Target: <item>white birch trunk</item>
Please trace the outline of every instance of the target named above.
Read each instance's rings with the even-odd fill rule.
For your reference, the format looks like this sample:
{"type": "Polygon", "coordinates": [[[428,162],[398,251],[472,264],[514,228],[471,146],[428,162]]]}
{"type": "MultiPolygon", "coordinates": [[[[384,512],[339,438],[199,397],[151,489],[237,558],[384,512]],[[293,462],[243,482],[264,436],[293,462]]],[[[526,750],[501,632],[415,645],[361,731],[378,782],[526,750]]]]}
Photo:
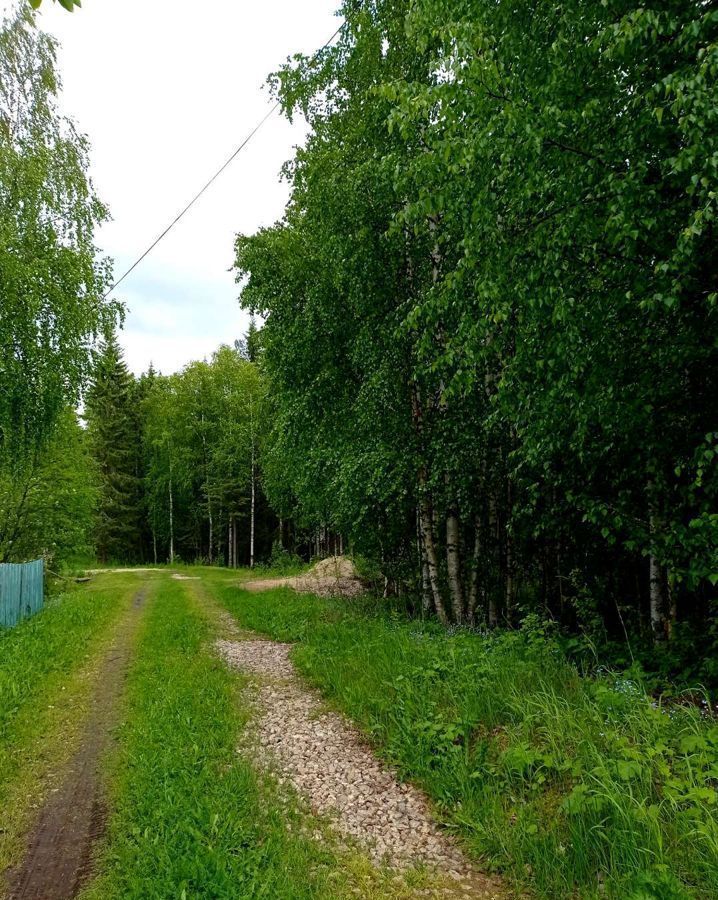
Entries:
{"type": "Polygon", "coordinates": [[[474,543],[470,583],[469,591],[467,617],[470,625],[476,625],[479,596],[479,568],[481,556],[481,516],[477,514],[475,518],[474,527],[474,543]]]}
{"type": "Polygon", "coordinates": [[[169,487],[169,515],[170,537],[170,546],[169,550],[170,564],[173,564],[174,560],[174,511],[173,488],[172,476],[170,474],[169,487]]]}
{"type": "Polygon", "coordinates": [[[252,445],[251,478],[251,499],[250,522],[250,568],[253,568],[254,564],[255,527],[255,496],[256,492],[255,487],[255,456],[254,445],[252,445]]]}
{"type": "Polygon", "coordinates": [[[446,549],[448,582],[454,621],[458,624],[462,624],[464,620],[464,602],[460,566],[460,523],[458,509],[456,501],[452,500],[447,511],[446,522],[446,549]]]}

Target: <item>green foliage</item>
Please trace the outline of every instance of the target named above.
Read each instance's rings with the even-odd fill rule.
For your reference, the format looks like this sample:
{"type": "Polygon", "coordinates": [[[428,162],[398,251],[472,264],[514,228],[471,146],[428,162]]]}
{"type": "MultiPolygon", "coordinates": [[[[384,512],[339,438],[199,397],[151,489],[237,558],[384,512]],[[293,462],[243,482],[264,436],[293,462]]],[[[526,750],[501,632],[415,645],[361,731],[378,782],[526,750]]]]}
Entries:
{"type": "Polygon", "coordinates": [[[236,242],[243,306],[263,314],[263,362],[271,395],[272,429],[265,460],[270,499],[304,525],[329,524],[392,571],[443,619],[517,623],[525,610],[542,610],[574,630],[592,605],[588,629],[622,641],[628,630],[661,642],[679,621],[700,633],[714,618],[718,561],[718,471],[716,451],[718,315],[714,235],[718,174],[718,122],[715,115],[717,13],[711,4],[665,3],[653,9],[620,0],[552,5],[464,0],[383,0],[340,5],[344,26],[337,44],[314,57],[295,57],[269,80],[288,115],[305,113],[312,131],[287,168],[293,193],[282,222],[236,242]]]}
{"type": "MultiPolygon", "coordinates": [[[[148,520],[160,548],[161,559],[171,539],[176,549],[186,558],[203,558],[212,563],[228,556],[226,543],[229,520],[233,519],[240,534],[239,549],[242,559],[248,560],[252,478],[258,488],[256,466],[263,429],[262,416],[264,389],[257,366],[236,349],[222,345],[209,361],[193,362],[179,373],[169,377],[152,377],[148,382],[142,407],[145,478],[144,487],[148,520]]],[[[260,498],[258,521],[258,546],[267,553],[271,545],[271,519],[260,498]]]]}
{"type": "Polygon", "coordinates": [[[95,546],[100,560],[131,560],[139,557],[140,541],[141,492],[141,441],[140,424],[137,412],[137,386],[125,363],[115,334],[104,341],[96,355],[92,383],[87,394],[85,415],[90,445],[99,483],[99,498],[94,532],[95,546]]]}
{"type": "Polygon", "coordinates": [[[147,621],[128,680],[127,720],[120,733],[118,754],[113,764],[112,791],[114,809],[107,844],[101,856],[102,876],[89,892],[89,897],[109,898],[182,897],[230,898],[263,896],[289,898],[332,896],[325,881],[332,857],[296,827],[291,833],[286,826],[291,807],[277,803],[271,786],[260,781],[251,763],[235,752],[238,734],[249,718],[249,710],[238,702],[236,675],[230,673],[207,644],[213,633],[204,612],[188,598],[185,586],[165,580],[147,615],[147,621]]]}
{"type": "Polygon", "coordinates": [[[87,436],[79,424],[74,412],[67,410],[58,419],[53,434],[44,447],[28,457],[22,467],[14,467],[12,471],[0,465],[0,561],[24,561],[41,556],[45,557],[50,567],[58,567],[73,557],[92,554],[94,517],[97,500],[97,483],[88,448],[87,436]]]}
{"type": "Polygon", "coordinates": [[[21,466],[26,457],[42,447],[52,433],[57,418],[68,405],[75,406],[90,369],[89,347],[96,334],[111,325],[119,311],[116,304],[103,298],[109,275],[107,263],[97,261],[92,232],[108,215],[94,193],[88,177],[88,144],[72,123],[57,111],[57,97],[60,85],[55,67],[56,44],[51,37],[36,29],[31,11],[23,6],[0,26],[0,293],[2,308],[0,327],[0,460],[3,467],[21,466]]]}
{"type": "Polygon", "coordinates": [[[275,591],[252,594],[216,583],[217,595],[243,624],[283,640],[300,640],[293,657],[302,672],[367,732],[402,775],[420,781],[474,853],[544,897],[667,897],[711,896],[718,878],[718,811],[714,784],[718,768],[718,728],[695,709],[657,706],[638,684],[622,677],[581,678],[545,631],[449,634],[432,624],[419,625],[387,613],[377,615],[364,605],[275,591]]]}
{"type": "MultiPolygon", "coordinates": [[[[69,12],[73,11],[75,7],[81,8],[81,0],[56,0],[63,8],[69,12]]],[[[42,4],[42,0],[28,0],[32,8],[36,10],[40,8],[42,4]]]]}

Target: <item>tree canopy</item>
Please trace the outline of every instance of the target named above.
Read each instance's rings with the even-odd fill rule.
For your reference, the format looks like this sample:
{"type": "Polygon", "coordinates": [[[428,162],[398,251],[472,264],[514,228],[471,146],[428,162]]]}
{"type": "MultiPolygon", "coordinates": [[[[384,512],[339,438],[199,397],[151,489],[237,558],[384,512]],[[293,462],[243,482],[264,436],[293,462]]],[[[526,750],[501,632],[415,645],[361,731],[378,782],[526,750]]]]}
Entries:
{"type": "Polygon", "coordinates": [[[627,624],[660,640],[691,622],[714,621],[718,560],[718,468],[716,360],[718,337],[714,223],[718,169],[718,130],[714,104],[718,14],[709,4],[668,2],[650,10],[628,2],[541,4],[432,0],[345,2],[339,11],[346,21],[337,45],[311,57],[296,56],[270,79],[287,115],[306,114],[311,136],[287,167],[293,194],[282,222],[236,241],[242,304],[265,317],[262,338],[274,428],[267,446],[272,498],[310,523],[328,522],[422,588],[424,607],[447,621],[514,622],[536,608],[573,627],[580,622],[621,638],[627,624]]]}

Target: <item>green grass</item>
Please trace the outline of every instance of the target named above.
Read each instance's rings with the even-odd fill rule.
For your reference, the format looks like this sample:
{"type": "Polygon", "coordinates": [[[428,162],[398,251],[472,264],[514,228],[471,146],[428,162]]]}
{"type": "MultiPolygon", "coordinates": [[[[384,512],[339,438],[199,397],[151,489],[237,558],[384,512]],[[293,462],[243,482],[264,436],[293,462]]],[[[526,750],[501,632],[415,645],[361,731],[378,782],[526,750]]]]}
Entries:
{"type": "Polygon", "coordinates": [[[100,857],[101,876],[86,894],[94,898],[244,898],[300,898],[337,896],[327,887],[334,861],[330,853],[301,835],[296,816],[277,801],[271,785],[260,780],[249,762],[235,752],[237,740],[249,714],[238,698],[241,679],[218,659],[209,644],[214,632],[211,618],[192,597],[194,586],[163,579],[156,599],[148,611],[127,685],[126,723],[119,732],[119,748],[111,767],[111,797],[113,810],[108,838],[100,857]],[[296,826],[290,834],[288,822],[296,826]]]}
{"type": "Polygon", "coordinates": [[[2,815],[0,834],[0,871],[17,859],[23,833],[27,827],[31,808],[42,792],[48,773],[57,769],[68,756],[73,745],[77,723],[82,721],[84,705],[88,702],[93,666],[111,629],[137,587],[136,578],[116,578],[111,591],[101,579],[86,587],[73,589],[52,599],[40,613],[12,629],[0,629],[0,808],[2,815]]]}
{"type": "Polygon", "coordinates": [[[486,636],[463,633],[447,634],[436,628],[378,612],[375,605],[323,600],[281,589],[255,594],[242,591],[217,575],[207,577],[216,595],[243,625],[282,640],[300,641],[293,655],[300,670],[373,738],[378,748],[405,776],[419,782],[435,800],[446,821],[462,835],[472,853],[542,897],[678,898],[718,896],[718,726],[688,709],[658,710],[638,685],[615,678],[586,679],[568,664],[550,637],[539,630],[486,636]]]}

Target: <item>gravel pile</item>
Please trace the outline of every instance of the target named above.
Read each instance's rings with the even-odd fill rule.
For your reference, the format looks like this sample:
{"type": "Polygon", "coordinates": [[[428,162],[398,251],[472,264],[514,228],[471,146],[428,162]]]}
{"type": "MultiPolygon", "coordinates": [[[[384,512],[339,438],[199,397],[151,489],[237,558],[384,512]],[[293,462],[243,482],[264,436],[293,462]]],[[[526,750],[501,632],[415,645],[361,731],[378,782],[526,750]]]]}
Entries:
{"type": "Polygon", "coordinates": [[[258,710],[258,750],[262,763],[272,765],[309,803],[314,813],[329,818],[340,834],[353,840],[366,851],[376,865],[387,865],[398,870],[423,865],[454,881],[456,888],[452,895],[489,898],[503,896],[496,882],[476,872],[453,842],[433,822],[424,796],[412,786],[399,783],[389,769],[379,762],[354,728],[340,715],[325,710],[319,697],[298,679],[289,656],[290,645],[269,641],[218,641],[219,652],[230,664],[259,677],[256,698],[258,710]]]}

